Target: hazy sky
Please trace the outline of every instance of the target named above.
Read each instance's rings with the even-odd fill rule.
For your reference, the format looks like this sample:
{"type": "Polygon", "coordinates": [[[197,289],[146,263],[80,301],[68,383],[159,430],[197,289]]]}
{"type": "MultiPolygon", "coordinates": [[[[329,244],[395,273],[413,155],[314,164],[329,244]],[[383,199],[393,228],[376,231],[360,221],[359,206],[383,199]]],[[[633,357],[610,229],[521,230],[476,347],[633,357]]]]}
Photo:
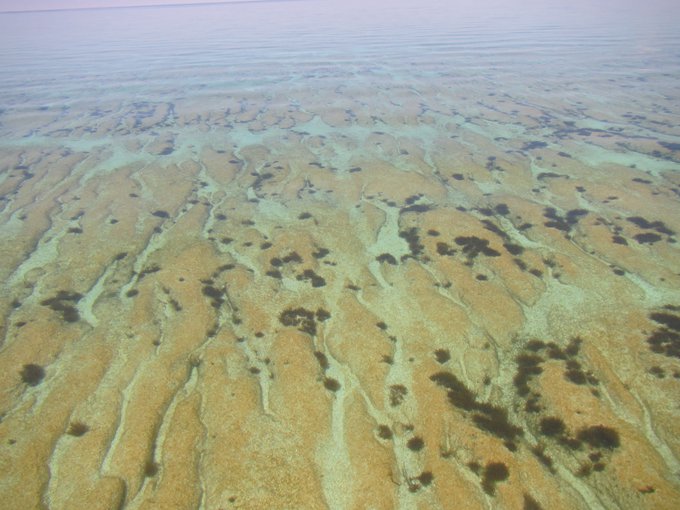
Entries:
{"type": "MultiPolygon", "coordinates": [[[[0,0],[0,11],[48,10],[53,9],[85,8],[102,7],[144,5],[183,4],[202,3],[221,3],[226,0],[0,0]]],[[[259,1],[257,0],[236,0],[239,1],[259,1]]]]}

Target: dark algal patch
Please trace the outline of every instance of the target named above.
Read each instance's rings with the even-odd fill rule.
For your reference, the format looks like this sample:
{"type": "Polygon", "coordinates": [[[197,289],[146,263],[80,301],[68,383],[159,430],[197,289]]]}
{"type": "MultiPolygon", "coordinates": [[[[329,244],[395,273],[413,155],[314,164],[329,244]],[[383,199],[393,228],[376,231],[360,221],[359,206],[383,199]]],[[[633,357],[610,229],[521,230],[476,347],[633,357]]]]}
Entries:
{"type": "Polygon", "coordinates": [[[89,431],[89,426],[82,422],[77,421],[71,423],[66,433],[74,437],[81,437],[89,431]]]}
{"type": "Polygon", "coordinates": [[[661,379],[665,378],[666,374],[664,370],[661,367],[657,366],[652,366],[648,371],[650,374],[660,379],[661,379]]]}
{"type": "Polygon", "coordinates": [[[563,178],[568,179],[569,177],[565,175],[559,174],[552,172],[542,172],[538,174],[537,179],[539,180],[543,180],[551,178],[563,178]]]}
{"type": "Polygon", "coordinates": [[[521,354],[516,357],[517,371],[514,377],[513,382],[516,388],[518,395],[525,396],[529,394],[530,389],[528,385],[532,378],[537,375],[541,374],[543,370],[540,365],[544,361],[543,358],[535,354],[526,354],[521,354]]]}
{"type": "Polygon", "coordinates": [[[444,242],[437,242],[436,246],[436,250],[439,255],[444,256],[451,256],[455,255],[457,251],[451,247],[451,246],[444,242]]]}
{"type": "Polygon", "coordinates": [[[652,233],[643,233],[633,236],[636,241],[641,244],[653,244],[663,239],[658,234],[652,233]]]}
{"type": "Polygon", "coordinates": [[[636,177],[631,180],[634,182],[645,184],[652,184],[652,182],[651,180],[636,177]]]}
{"type": "Polygon", "coordinates": [[[533,497],[528,494],[524,493],[523,495],[524,499],[523,510],[544,510],[541,506],[533,497]]]}
{"type": "Polygon", "coordinates": [[[548,357],[554,360],[566,360],[567,356],[565,352],[556,344],[553,342],[549,342],[547,345],[547,353],[548,357]]]}
{"type": "Polygon", "coordinates": [[[587,384],[587,379],[585,373],[579,370],[567,369],[564,374],[566,379],[575,384],[579,385],[583,385],[587,384]]]}
{"type": "Polygon", "coordinates": [[[544,224],[546,227],[553,228],[566,232],[570,231],[572,227],[578,223],[580,217],[587,215],[589,211],[582,209],[576,209],[568,211],[565,217],[560,216],[554,208],[549,207],[544,209],[544,217],[548,219],[544,224]]]}
{"type": "Polygon", "coordinates": [[[523,151],[538,149],[544,148],[548,146],[549,145],[545,142],[541,141],[531,141],[533,142],[529,142],[525,143],[521,149],[523,151]]]}
{"type": "Polygon", "coordinates": [[[330,312],[322,308],[318,308],[316,312],[316,317],[318,321],[324,322],[330,318],[331,316],[330,312]]]}
{"type": "Polygon", "coordinates": [[[515,256],[521,255],[524,251],[523,247],[519,245],[511,243],[504,243],[503,246],[509,253],[515,256]]]}
{"type": "Polygon", "coordinates": [[[513,449],[510,445],[514,446],[513,440],[524,433],[522,429],[509,423],[507,413],[505,409],[487,404],[479,404],[480,411],[483,413],[473,414],[472,418],[477,427],[507,441],[506,445],[512,450],[513,449]]]}
{"type": "Polygon", "coordinates": [[[495,485],[499,482],[507,480],[509,476],[509,471],[506,465],[500,462],[491,462],[485,465],[482,482],[482,487],[486,493],[492,496],[495,494],[495,485]]]}
{"type": "Polygon", "coordinates": [[[424,247],[420,242],[418,234],[418,229],[415,227],[410,228],[410,229],[399,232],[399,236],[407,241],[412,257],[417,258],[421,254],[424,247]]]}
{"type": "Polygon", "coordinates": [[[422,485],[422,486],[426,487],[430,485],[434,479],[434,475],[429,471],[423,471],[417,478],[417,479],[422,485]]]}
{"type": "Polygon", "coordinates": [[[83,229],[78,227],[70,227],[67,232],[69,233],[76,234],[81,234],[83,233],[83,229]]]}
{"type": "Polygon", "coordinates": [[[378,262],[391,264],[392,265],[397,265],[397,261],[395,257],[392,255],[388,253],[384,253],[377,256],[376,259],[378,262]]]}
{"type": "MultiPolygon", "coordinates": [[[[680,358],[680,335],[665,329],[661,329],[654,332],[647,340],[650,350],[658,354],[662,354],[667,356],[680,358]]],[[[674,372],[674,378],[680,378],[680,372],[674,372]]]]}
{"type": "Polygon", "coordinates": [[[659,312],[649,314],[650,319],[671,329],[677,332],[680,332],[680,317],[667,313],[659,312]]]}
{"type": "Polygon", "coordinates": [[[323,379],[323,381],[324,387],[330,391],[335,392],[339,391],[341,387],[340,382],[335,379],[328,377],[327,377],[323,379]]]}
{"type": "Polygon", "coordinates": [[[435,358],[438,363],[443,364],[450,360],[451,356],[449,350],[447,349],[438,349],[434,351],[435,358]]]}
{"type": "Polygon", "coordinates": [[[489,247],[489,240],[483,239],[473,236],[460,236],[453,239],[458,245],[463,247],[463,253],[465,253],[469,259],[473,259],[481,253],[487,256],[491,256],[493,257],[500,256],[499,252],[489,247]]]}
{"type": "Polygon", "coordinates": [[[601,425],[596,425],[581,429],[576,436],[579,440],[588,444],[593,448],[614,449],[620,447],[620,441],[618,432],[612,428],[601,425]]]}
{"type": "Polygon", "coordinates": [[[414,436],[407,441],[406,446],[411,450],[415,452],[422,450],[424,448],[425,444],[422,438],[418,437],[419,436],[414,436]]]}
{"type": "MultiPolygon", "coordinates": [[[[268,172],[261,174],[252,173],[251,175],[256,176],[256,178],[252,185],[254,189],[260,190],[264,182],[269,179],[271,179],[275,176],[271,173],[268,172]]],[[[269,165],[268,163],[267,166],[269,165]]]]}
{"type": "Polygon", "coordinates": [[[531,339],[533,340],[529,340],[525,346],[525,350],[526,349],[533,352],[537,352],[545,348],[546,347],[546,343],[540,340],[536,339],[531,339]]]}
{"type": "Polygon", "coordinates": [[[643,229],[651,229],[653,224],[644,218],[635,216],[631,216],[633,217],[628,217],[627,220],[628,221],[643,229]]]}
{"type": "Polygon", "coordinates": [[[225,302],[224,294],[225,296],[225,291],[217,288],[210,284],[205,283],[202,289],[202,293],[206,296],[210,298],[211,302],[211,306],[217,309],[225,302]]]}
{"type": "Polygon", "coordinates": [[[558,156],[566,158],[572,158],[572,156],[568,153],[561,151],[557,153],[558,155],[558,156]]]}
{"type": "Polygon", "coordinates": [[[675,143],[659,141],[657,143],[664,148],[670,151],[680,151],[680,143],[675,143]]]}
{"type": "Polygon", "coordinates": [[[507,204],[503,203],[498,203],[494,208],[495,213],[499,215],[504,216],[508,215],[510,212],[509,208],[508,208],[507,204]]]}
{"type": "Polygon", "coordinates": [[[315,317],[315,313],[300,307],[292,309],[288,309],[282,312],[279,317],[279,321],[286,326],[296,326],[299,331],[307,333],[314,337],[317,332],[315,317]]]}
{"type": "Polygon", "coordinates": [[[59,291],[55,297],[41,301],[41,305],[47,306],[54,311],[59,312],[61,315],[63,320],[67,322],[77,322],[80,318],[78,310],[70,303],[77,303],[83,296],[77,292],[59,291]]]}
{"type": "Polygon", "coordinates": [[[319,351],[315,351],[314,354],[319,364],[323,371],[327,371],[330,366],[327,356],[324,353],[319,351]]]}
{"type": "Polygon", "coordinates": [[[152,265],[146,267],[141,270],[137,277],[138,281],[143,279],[146,275],[151,274],[158,272],[162,268],[156,264],[150,264],[152,265]]]}
{"type": "Polygon", "coordinates": [[[491,221],[486,219],[481,221],[483,225],[484,225],[486,229],[494,233],[500,237],[504,239],[509,239],[509,236],[495,224],[491,221]]]}
{"type": "Polygon", "coordinates": [[[385,440],[391,440],[393,437],[393,433],[389,426],[385,425],[379,425],[377,429],[377,433],[379,437],[385,440]]]}
{"type": "Polygon", "coordinates": [[[563,420],[557,417],[544,417],[540,419],[539,427],[540,433],[546,436],[550,436],[550,437],[563,435],[566,431],[566,427],[563,420]]]}
{"type": "Polygon", "coordinates": [[[627,221],[628,221],[643,229],[648,230],[654,230],[659,233],[671,236],[675,234],[675,232],[666,226],[663,222],[658,220],[650,222],[644,218],[637,216],[627,217],[627,221]]]}
{"type": "Polygon", "coordinates": [[[628,245],[628,244],[627,240],[623,237],[618,235],[614,235],[612,238],[612,242],[616,244],[624,245],[628,245]]]}
{"type": "Polygon", "coordinates": [[[453,174],[452,175],[453,179],[460,181],[464,180],[464,175],[459,173],[455,173],[453,174]]]}
{"type": "Polygon", "coordinates": [[[282,274],[279,270],[273,269],[266,271],[266,273],[265,274],[270,277],[278,279],[282,279],[282,274]]]}
{"type": "Polygon", "coordinates": [[[400,213],[402,214],[410,212],[421,213],[426,212],[434,208],[430,205],[426,204],[415,204],[405,207],[401,208],[400,213]]]}
{"type": "Polygon", "coordinates": [[[513,261],[521,271],[525,271],[529,268],[528,267],[524,261],[518,258],[514,258],[513,261]]]}
{"type": "Polygon", "coordinates": [[[564,352],[570,357],[577,356],[580,351],[580,347],[583,341],[580,337],[576,336],[571,338],[564,352]]]}
{"type": "Polygon", "coordinates": [[[475,461],[471,461],[466,464],[466,465],[473,473],[479,476],[481,474],[482,470],[482,465],[475,461]]]}
{"type": "Polygon", "coordinates": [[[233,270],[236,266],[231,263],[227,263],[229,264],[224,264],[218,267],[214,273],[213,273],[212,277],[216,277],[220,274],[227,271],[233,270]]]}
{"type": "Polygon", "coordinates": [[[43,367],[39,365],[35,364],[25,364],[22,369],[20,373],[23,382],[31,386],[36,386],[42,382],[45,376],[45,371],[43,367]]]}
{"type": "Polygon", "coordinates": [[[158,473],[159,469],[159,465],[155,462],[152,460],[147,460],[144,465],[143,470],[144,476],[147,477],[153,477],[158,473]]]}
{"type": "Polygon", "coordinates": [[[302,274],[296,276],[297,281],[311,281],[312,286],[316,288],[321,287],[326,285],[326,282],[324,278],[317,274],[311,269],[305,269],[302,274]]]}
{"type": "Polygon", "coordinates": [[[328,249],[324,248],[319,248],[318,250],[312,253],[312,256],[316,259],[321,259],[328,255],[330,253],[328,249]]]}
{"type": "Polygon", "coordinates": [[[453,406],[466,411],[471,411],[477,408],[477,403],[475,394],[468,389],[456,376],[449,372],[437,372],[429,378],[438,385],[447,389],[447,395],[448,399],[453,406]]]}
{"type": "Polygon", "coordinates": [[[302,212],[298,217],[298,219],[302,220],[307,219],[313,218],[312,217],[311,213],[307,212],[302,212]]]}
{"type": "MultiPolygon", "coordinates": [[[[283,263],[302,263],[303,261],[302,257],[296,252],[294,251],[282,257],[282,259],[281,259],[283,263]]],[[[272,265],[274,265],[273,262],[272,265]]]]}
{"type": "Polygon", "coordinates": [[[157,210],[153,212],[152,211],[152,215],[160,218],[169,218],[170,216],[168,212],[163,210],[157,210]]]}
{"type": "Polygon", "coordinates": [[[524,433],[522,429],[509,423],[506,410],[490,404],[478,402],[474,393],[470,390],[450,372],[439,372],[432,375],[430,379],[440,386],[447,389],[447,396],[450,402],[455,407],[467,411],[473,411],[472,420],[477,427],[505,440],[505,445],[510,449],[516,448],[513,440],[524,433]]]}

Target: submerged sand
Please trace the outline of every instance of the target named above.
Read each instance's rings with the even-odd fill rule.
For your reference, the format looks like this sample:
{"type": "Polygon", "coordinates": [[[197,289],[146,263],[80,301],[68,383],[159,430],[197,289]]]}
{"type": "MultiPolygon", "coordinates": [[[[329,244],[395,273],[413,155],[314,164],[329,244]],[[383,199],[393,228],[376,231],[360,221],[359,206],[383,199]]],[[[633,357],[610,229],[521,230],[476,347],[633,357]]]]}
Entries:
{"type": "Polygon", "coordinates": [[[2,113],[0,248],[2,347],[0,351],[0,495],[16,509],[439,508],[672,509],[680,503],[680,357],[680,261],[676,232],[680,231],[680,147],[677,143],[677,103],[661,99],[645,119],[630,119],[624,101],[602,111],[596,101],[571,107],[567,100],[530,104],[518,97],[450,87],[443,80],[389,88],[377,82],[372,105],[361,104],[351,86],[321,91],[298,90],[162,102],[120,102],[68,111],[38,107],[31,115],[2,113]]]}

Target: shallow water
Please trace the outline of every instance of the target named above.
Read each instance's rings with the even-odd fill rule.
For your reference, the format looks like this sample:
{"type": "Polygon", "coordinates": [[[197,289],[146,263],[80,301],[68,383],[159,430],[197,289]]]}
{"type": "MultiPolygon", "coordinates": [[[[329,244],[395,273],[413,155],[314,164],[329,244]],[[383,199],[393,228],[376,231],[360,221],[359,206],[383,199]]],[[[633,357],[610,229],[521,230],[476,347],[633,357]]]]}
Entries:
{"type": "Polygon", "coordinates": [[[680,228],[680,7],[658,0],[641,7],[605,2],[456,3],[428,0],[425,4],[297,1],[0,14],[0,261],[2,326],[0,420],[2,495],[20,508],[676,508],[680,499],[680,451],[677,396],[680,383],[680,267],[676,233],[680,228]]]}

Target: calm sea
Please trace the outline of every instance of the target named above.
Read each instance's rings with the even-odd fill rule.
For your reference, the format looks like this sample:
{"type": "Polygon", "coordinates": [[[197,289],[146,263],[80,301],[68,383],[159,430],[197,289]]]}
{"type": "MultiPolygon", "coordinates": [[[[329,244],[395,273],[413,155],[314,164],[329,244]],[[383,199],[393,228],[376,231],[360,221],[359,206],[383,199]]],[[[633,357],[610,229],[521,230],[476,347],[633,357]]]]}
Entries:
{"type": "Polygon", "coordinates": [[[151,7],[0,14],[0,102],[6,111],[37,105],[74,107],[82,101],[120,98],[172,101],[182,97],[247,90],[265,92],[289,87],[334,88],[339,84],[359,86],[380,76],[388,84],[445,77],[449,86],[470,85],[522,94],[537,103],[557,92],[580,87],[580,92],[606,102],[612,98],[638,100],[640,95],[676,94],[680,64],[680,38],[677,31],[680,9],[675,2],[563,2],[435,1],[416,2],[300,0],[193,6],[151,7]]]}

